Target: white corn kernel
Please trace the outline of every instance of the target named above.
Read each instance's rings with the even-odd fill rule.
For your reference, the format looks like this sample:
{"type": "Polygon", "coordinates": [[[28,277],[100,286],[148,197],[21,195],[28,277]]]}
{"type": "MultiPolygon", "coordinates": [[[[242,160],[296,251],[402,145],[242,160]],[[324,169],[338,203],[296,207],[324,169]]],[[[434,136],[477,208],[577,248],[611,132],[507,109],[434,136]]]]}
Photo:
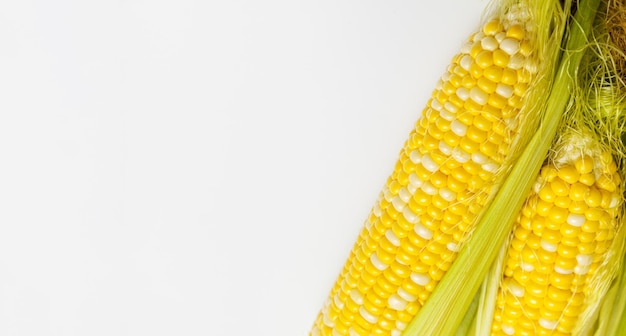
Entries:
{"type": "Polygon", "coordinates": [[[516,40],[511,38],[506,38],[500,42],[500,49],[501,49],[509,55],[513,55],[516,54],[520,47],[520,43],[516,40]]]}
{"type": "Polygon", "coordinates": [[[504,324],[502,324],[501,327],[503,332],[507,335],[513,335],[515,334],[515,330],[514,327],[504,324]]]}
{"type": "Polygon", "coordinates": [[[419,216],[416,215],[410,208],[411,207],[405,207],[403,214],[404,218],[410,223],[413,224],[417,224],[415,223],[419,222],[419,216]]]}
{"type": "Polygon", "coordinates": [[[493,51],[497,49],[498,47],[498,42],[494,37],[490,36],[485,36],[481,41],[481,47],[486,50],[491,51],[493,51]]]}
{"type": "Polygon", "coordinates": [[[482,168],[486,171],[491,173],[495,173],[499,169],[500,165],[494,162],[490,162],[492,163],[487,163],[482,165],[482,168]]]}
{"type": "Polygon", "coordinates": [[[399,196],[394,196],[391,202],[393,206],[398,212],[402,212],[404,208],[405,208],[407,204],[404,202],[402,200],[399,196]]]}
{"type": "Polygon", "coordinates": [[[363,304],[363,296],[357,288],[350,290],[350,296],[355,303],[359,305],[363,304]]]}
{"type": "Polygon", "coordinates": [[[439,142],[439,146],[438,147],[441,152],[446,155],[451,155],[452,151],[453,148],[451,147],[442,140],[442,141],[439,142]]]}
{"type": "Polygon", "coordinates": [[[590,266],[588,265],[578,265],[574,267],[573,273],[579,275],[584,275],[588,273],[590,268],[590,266]]]}
{"type": "Polygon", "coordinates": [[[396,294],[392,294],[389,298],[387,302],[390,308],[400,311],[405,309],[407,304],[407,302],[398,295],[396,294]]]}
{"type": "Polygon", "coordinates": [[[495,35],[495,39],[500,43],[506,38],[506,33],[502,32],[500,32],[495,35]]]}
{"type": "Polygon", "coordinates": [[[473,87],[470,91],[470,99],[471,99],[475,102],[480,105],[484,105],[487,103],[489,95],[483,91],[477,86],[473,87]]]}
{"type": "Polygon", "coordinates": [[[558,326],[558,320],[549,320],[544,318],[540,318],[539,320],[539,324],[544,328],[546,329],[553,330],[558,326]]]}
{"type": "Polygon", "coordinates": [[[422,286],[426,286],[430,281],[430,277],[429,276],[425,274],[417,273],[413,272],[410,276],[411,280],[417,284],[422,286]]]}
{"type": "Polygon", "coordinates": [[[525,292],[525,291],[524,287],[519,284],[518,282],[513,279],[507,279],[510,281],[506,281],[506,287],[514,296],[519,297],[523,297],[525,292]]]}
{"type": "Polygon", "coordinates": [[[377,217],[381,217],[382,215],[382,211],[378,202],[376,202],[372,210],[373,214],[377,217]]]}
{"type": "Polygon", "coordinates": [[[436,99],[432,99],[430,103],[431,108],[437,111],[441,111],[442,107],[443,107],[440,102],[436,99]]]}
{"type": "Polygon", "coordinates": [[[450,190],[446,188],[440,188],[439,191],[439,195],[445,200],[449,202],[451,202],[455,200],[456,196],[456,194],[450,190]]]}
{"type": "Polygon", "coordinates": [[[336,307],[340,309],[343,309],[344,305],[344,302],[342,301],[339,293],[338,293],[334,296],[333,300],[336,307]]]}
{"type": "MultiPolygon", "coordinates": [[[[423,182],[415,173],[411,173],[409,176],[409,185],[413,188],[419,188],[422,186],[423,182]]],[[[412,193],[414,193],[413,191],[412,193]]]]}
{"type": "Polygon", "coordinates": [[[514,91],[512,87],[508,85],[502,84],[501,83],[497,85],[496,89],[496,93],[504,98],[510,98],[513,94],[514,91]]]}
{"type": "Polygon", "coordinates": [[[456,114],[454,113],[458,112],[458,107],[450,102],[446,102],[444,105],[444,109],[449,112],[453,114],[456,114]]]}
{"type": "Polygon", "coordinates": [[[594,259],[594,257],[593,255],[585,254],[578,254],[576,257],[578,264],[582,266],[588,266],[592,264],[594,259]]]}
{"type": "Polygon", "coordinates": [[[391,202],[393,197],[390,190],[389,190],[388,186],[385,185],[383,188],[382,193],[384,198],[387,202],[391,202]]]}
{"type": "Polygon", "coordinates": [[[525,65],[525,57],[519,54],[514,54],[516,55],[511,56],[509,60],[508,67],[514,70],[517,70],[521,68],[525,65]]]}
{"type": "Polygon", "coordinates": [[[414,230],[416,234],[425,239],[428,240],[432,239],[433,235],[433,232],[429,229],[418,223],[414,225],[414,230]]]}
{"type": "Polygon", "coordinates": [[[361,316],[368,322],[372,324],[375,324],[378,320],[378,316],[375,315],[371,313],[365,309],[365,306],[361,306],[359,310],[361,316]]]}
{"type": "Polygon", "coordinates": [[[455,114],[453,114],[448,111],[444,109],[442,109],[439,113],[440,117],[444,119],[445,120],[452,122],[456,118],[455,114]]]}
{"type": "Polygon", "coordinates": [[[410,153],[409,158],[413,164],[417,164],[421,162],[421,155],[418,150],[414,150],[410,153]]]}
{"type": "Polygon", "coordinates": [[[435,172],[439,169],[439,165],[427,154],[424,154],[421,159],[423,167],[427,170],[431,172],[435,172]]]}
{"type": "Polygon", "coordinates": [[[526,263],[522,262],[520,265],[521,268],[526,272],[531,272],[535,269],[532,263],[526,263]]]}
{"type": "Polygon", "coordinates": [[[467,130],[467,126],[460,121],[458,120],[454,120],[450,125],[452,132],[461,137],[464,136],[465,136],[467,130]]]}
{"type": "Polygon", "coordinates": [[[443,89],[443,80],[441,79],[439,79],[436,84],[435,86],[435,90],[439,91],[443,89]]]}
{"type": "Polygon", "coordinates": [[[421,188],[425,193],[431,196],[438,194],[438,189],[431,184],[431,183],[427,181],[425,182],[424,182],[421,188]]]}
{"type": "Polygon", "coordinates": [[[487,163],[488,157],[483,154],[479,152],[477,152],[472,154],[471,153],[471,157],[472,161],[480,165],[487,163]]]}
{"type": "Polygon", "coordinates": [[[381,271],[383,271],[390,266],[380,260],[377,255],[376,252],[375,252],[371,255],[370,260],[375,268],[381,271]]]}
{"type": "Polygon", "coordinates": [[[541,240],[540,244],[543,249],[548,252],[556,252],[557,250],[557,245],[546,241],[545,240],[541,240]]]}
{"type": "Polygon", "coordinates": [[[466,55],[464,56],[463,56],[460,62],[460,65],[464,70],[469,71],[471,64],[472,66],[473,60],[470,55],[466,55]]]}
{"type": "Polygon", "coordinates": [[[462,149],[458,147],[455,147],[452,152],[452,157],[457,161],[460,163],[464,163],[469,161],[471,159],[471,155],[462,149]]]}
{"type": "Polygon", "coordinates": [[[466,101],[469,97],[469,90],[463,87],[459,87],[458,89],[457,87],[456,93],[457,97],[463,101],[466,101]]]}
{"type": "Polygon", "coordinates": [[[391,229],[388,229],[385,234],[386,238],[388,239],[391,244],[397,247],[400,246],[400,240],[391,229]]]}
{"type": "Polygon", "coordinates": [[[412,302],[416,300],[417,300],[417,296],[414,295],[408,292],[404,289],[401,287],[399,287],[397,293],[399,296],[408,302],[412,302]]]}
{"type": "Polygon", "coordinates": [[[560,274],[566,275],[574,273],[573,272],[573,270],[569,269],[565,269],[557,266],[554,267],[555,272],[559,273],[560,274]]]}
{"type": "Polygon", "coordinates": [[[576,227],[580,227],[586,222],[586,218],[585,215],[580,214],[576,214],[570,213],[567,218],[566,222],[570,225],[576,227]]]}
{"type": "Polygon", "coordinates": [[[333,327],[335,326],[334,321],[330,319],[330,318],[326,312],[329,310],[325,309],[325,313],[323,315],[323,320],[325,325],[332,328],[333,327]]]}
{"type": "Polygon", "coordinates": [[[403,202],[408,203],[410,200],[412,196],[411,195],[407,189],[406,187],[402,187],[399,191],[398,195],[402,200],[403,202]]]}
{"type": "Polygon", "coordinates": [[[484,32],[483,31],[479,31],[473,35],[472,39],[474,42],[478,42],[482,40],[485,36],[484,32]]]}

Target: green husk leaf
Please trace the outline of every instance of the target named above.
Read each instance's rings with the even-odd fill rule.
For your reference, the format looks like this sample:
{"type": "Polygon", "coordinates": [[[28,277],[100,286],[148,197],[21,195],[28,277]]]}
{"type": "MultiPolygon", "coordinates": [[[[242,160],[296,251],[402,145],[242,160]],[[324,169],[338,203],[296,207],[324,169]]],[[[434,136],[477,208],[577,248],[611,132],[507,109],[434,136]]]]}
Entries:
{"type": "Polygon", "coordinates": [[[618,278],[614,283],[612,287],[607,294],[607,298],[601,310],[599,319],[598,328],[595,334],[597,336],[617,336],[621,335],[620,331],[626,330],[626,258],[623,260],[621,266],[621,272],[618,278]]]}
{"type": "MultiPolygon", "coordinates": [[[[596,328],[593,335],[598,336],[618,336],[623,335],[623,331],[626,330],[626,261],[622,254],[621,259],[623,261],[619,264],[621,272],[613,282],[611,287],[607,292],[602,303],[601,307],[599,307],[599,314],[596,328]]],[[[622,243],[624,239],[624,224],[622,219],[621,234],[618,235],[622,243]]]]}
{"type": "Polygon", "coordinates": [[[472,301],[460,325],[456,332],[455,336],[468,336],[475,327],[474,325],[476,316],[479,306],[479,295],[477,294],[472,301]]]}
{"type": "Polygon", "coordinates": [[[491,332],[491,323],[492,323],[495,311],[497,292],[500,285],[500,278],[503,271],[505,257],[510,240],[510,236],[501,247],[498,257],[490,269],[488,274],[484,280],[480,293],[480,297],[478,313],[476,315],[475,329],[473,330],[471,335],[489,335],[491,332]]]}

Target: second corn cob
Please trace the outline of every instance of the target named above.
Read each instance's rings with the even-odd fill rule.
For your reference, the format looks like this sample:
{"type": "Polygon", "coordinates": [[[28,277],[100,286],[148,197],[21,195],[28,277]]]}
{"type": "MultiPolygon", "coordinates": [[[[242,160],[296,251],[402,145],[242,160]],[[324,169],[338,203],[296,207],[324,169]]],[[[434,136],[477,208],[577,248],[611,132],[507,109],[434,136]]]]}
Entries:
{"type": "Polygon", "coordinates": [[[586,307],[589,297],[596,288],[594,281],[599,267],[605,260],[618,228],[618,217],[622,202],[621,180],[611,151],[602,148],[589,133],[571,130],[562,136],[556,157],[543,167],[536,183],[519,216],[504,265],[504,274],[498,295],[493,327],[493,335],[570,335],[586,307]]]}

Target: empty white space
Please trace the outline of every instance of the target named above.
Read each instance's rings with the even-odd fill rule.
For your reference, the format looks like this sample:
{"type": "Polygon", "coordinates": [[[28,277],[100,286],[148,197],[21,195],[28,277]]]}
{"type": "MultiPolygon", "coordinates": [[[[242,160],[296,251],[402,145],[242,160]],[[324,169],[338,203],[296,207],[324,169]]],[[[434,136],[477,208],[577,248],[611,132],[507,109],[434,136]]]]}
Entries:
{"type": "Polygon", "coordinates": [[[305,1],[97,0],[0,0],[0,336],[247,335],[288,336],[306,335],[335,279],[408,134],[449,61],[478,24],[487,0],[396,1],[316,0],[305,1]]]}

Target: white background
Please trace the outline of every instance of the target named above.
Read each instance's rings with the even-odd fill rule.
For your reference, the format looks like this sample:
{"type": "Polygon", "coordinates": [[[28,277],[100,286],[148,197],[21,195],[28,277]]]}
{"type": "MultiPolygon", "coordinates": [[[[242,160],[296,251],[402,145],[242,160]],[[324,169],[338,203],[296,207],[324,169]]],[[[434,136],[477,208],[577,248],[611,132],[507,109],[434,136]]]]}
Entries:
{"type": "Polygon", "coordinates": [[[385,180],[391,172],[398,153],[440,75],[465,38],[476,28],[487,0],[397,1],[322,1],[81,0],[1,0],[0,5],[0,335],[158,335],[306,335],[385,180]]]}

